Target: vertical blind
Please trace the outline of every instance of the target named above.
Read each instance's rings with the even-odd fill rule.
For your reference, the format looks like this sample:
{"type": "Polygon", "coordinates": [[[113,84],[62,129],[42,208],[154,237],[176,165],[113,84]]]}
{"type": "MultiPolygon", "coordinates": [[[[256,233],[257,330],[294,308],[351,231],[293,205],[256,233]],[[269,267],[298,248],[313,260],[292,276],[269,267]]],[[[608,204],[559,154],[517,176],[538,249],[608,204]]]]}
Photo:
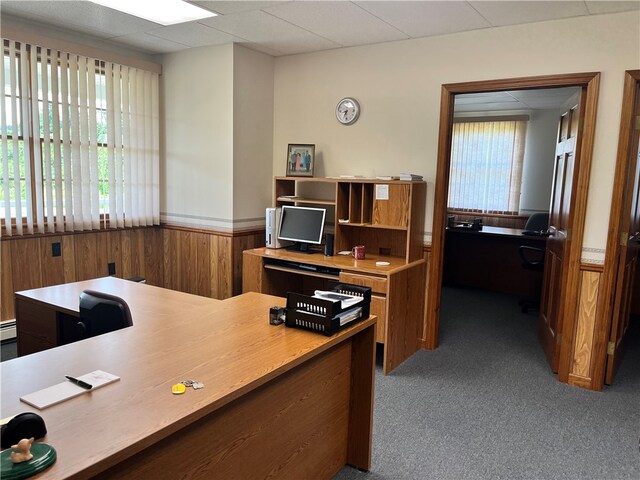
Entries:
{"type": "Polygon", "coordinates": [[[0,107],[2,168],[0,186],[0,207],[3,235],[89,230],[159,224],[159,136],[158,77],[156,73],[38,46],[3,39],[3,67],[0,71],[0,81],[4,95],[0,107]]]}
{"type": "Polygon", "coordinates": [[[521,189],[522,169],[527,122],[523,120],[515,121],[479,121],[454,123],[453,131],[448,204],[448,209],[473,212],[518,215],[521,189]]]}

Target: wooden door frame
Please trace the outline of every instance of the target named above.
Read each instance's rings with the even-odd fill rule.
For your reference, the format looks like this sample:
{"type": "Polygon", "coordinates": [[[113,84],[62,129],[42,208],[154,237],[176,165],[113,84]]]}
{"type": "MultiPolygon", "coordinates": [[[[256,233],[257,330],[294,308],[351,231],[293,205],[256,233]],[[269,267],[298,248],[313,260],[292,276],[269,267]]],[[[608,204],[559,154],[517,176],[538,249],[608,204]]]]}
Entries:
{"type": "Polygon", "coordinates": [[[634,108],[636,102],[637,86],[640,82],[640,70],[627,70],[625,74],[617,158],[614,179],[611,208],[602,282],[603,293],[600,297],[602,305],[597,306],[598,310],[602,309],[603,314],[595,318],[592,362],[592,389],[601,390],[604,384],[607,358],[607,346],[609,341],[612,322],[613,306],[612,298],[617,287],[617,273],[620,251],[621,226],[624,206],[624,194],[626,187],[630,151],[632,147],[631,142],[632,133],[635,127],[634,108]]]}
{"type": "Polygon", "coordinates": [[[564,320],[561,341],[558,380],[568,382],[575,332],[581,255],[593,146],[600,75],[599,71],[583,73],[551,75],[482,81],[447,84],[442,85],[437,167],[432,234],[431,257],[429,268],[427,303],[425,310],[425,323],[422,342],[426,349],[437,348],[442,284],[447,201],[449,178],[454,102],[455,95],[486,92],[531,89],[542,89],[574,86],[582,88],[582,94],[586,96],[581,138],[576,160],[572,193],[570,222],[571,236],[565,258],[568,274],[561,316],[564,320]]]}

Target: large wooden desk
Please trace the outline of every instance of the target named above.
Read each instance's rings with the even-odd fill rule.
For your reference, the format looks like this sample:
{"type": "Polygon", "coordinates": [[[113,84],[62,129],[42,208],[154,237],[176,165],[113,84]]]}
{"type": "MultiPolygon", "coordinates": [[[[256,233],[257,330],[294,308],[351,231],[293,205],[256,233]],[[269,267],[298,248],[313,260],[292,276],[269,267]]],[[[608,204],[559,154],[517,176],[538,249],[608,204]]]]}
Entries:
{"type": "Polygon", "coordinates": [[[193,309],[214,304],[217,300],[160,288],[151,288],[147,285],[143,285],[113,277],[105,277],[44,288],[15,292],[15,303],[18,355],[21,356],[77,341],[76,325],[79,315],[79,295],[85,288],[112,294],[126,299],[134,316],[142,315],[155,317],[162,321],[169,321],[182,313],[186,313],[193,309]]]}
{"type": "Polygon", "coordinates": [[[539,295],[542,278],[542,273],[524,269],[518,251],[520,245],[527,245],[544,249],[547,237],[526,236],[522,234],[523,230],[509,228],[485,226],[481,231],[475,231],[463,229],[447,229],[446,233],[443,280],[444,285],[481,288],[498,292],[534,297],[539,295]]]}
{"type": "MultiPolygon", "coordinates": [[[[122,285],[132,295],[124,297],[131,304],[134,326],[1,363],[1,417],[34,410],[45,418],[48,430],[45,440],[59,452],[56,464],[36,478],[260,478],[330,478],[346,463],[365,470],[370,468],[374,363],[375,318],[366,319],[331,337],[268,324],[268,307],[283,300],[254,292],[222,301],[204,299],[147,285],[131,283],[122,285]],[[20,396],[63,381],[65,374],[80,375],[99,368],[122,377],[120,381],[40,411],[19,401],[20,396]],[[176,396],[171,394],[171,384],[187,379],[203,381],[206,388],[176,396]]],[[[46,290],[40,298],[62,298],[65,289],[72,298],[84,282],[46,290]]],[[[61,307],[63,301],[50,307],[61,307]]]]}
{"type": "Polygon", "coordinates": [[[402,258],[366,254],[366,260],[356,260],[350,256],[325,256],[321,253],[307,254],[292,252],[282,249],[257,248],[243,252],[243,292],[253,291],[284,297],[288,291],[310,294],[316,289],[327,289],[338,283],[347,283],[372,287],[371,314],[378,317],[377,342],[384,344],[383,371],[386,375],[419,349],[424,305],[425,281],[425,263],[423,259],[408,263],[402,258]],[[334,270],[333,274],[290,267],[282,262],[294,262],[326,269],[334,270]],[[376,266],[376,261],[388,261],[390,266],[376,266]]]}

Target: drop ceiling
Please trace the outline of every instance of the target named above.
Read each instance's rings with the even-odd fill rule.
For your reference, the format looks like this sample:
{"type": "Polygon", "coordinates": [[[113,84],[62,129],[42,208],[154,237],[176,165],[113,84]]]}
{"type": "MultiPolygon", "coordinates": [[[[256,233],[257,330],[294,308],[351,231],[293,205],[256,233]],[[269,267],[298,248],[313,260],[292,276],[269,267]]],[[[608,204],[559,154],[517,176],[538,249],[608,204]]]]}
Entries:
{"type": "Polygon", "coordinates": [[[454,114],[473,112],[473,113],[521,110],[519,111],[548,110],[560,108],[574,95],[579,91],[578,87],[555,88],[511,91],[465,94],[455,95],[454,114]]]}
{"type": "Polygon", "coordinates": [[[189,2],[221,14],[219,16],[167,27],[86,1],[30,1],[2,0],[0,7],[3,25],[24,24],[35,26],[42,25],[54,30],[86,37],[149,54],[169,53],[195,47],[235,43],[276,56],[287,55],[439,35],[518,24],[540,22],[574,17],[640,10],[640,0],[628,1],[338,1],[196,1],[189,2]]]}

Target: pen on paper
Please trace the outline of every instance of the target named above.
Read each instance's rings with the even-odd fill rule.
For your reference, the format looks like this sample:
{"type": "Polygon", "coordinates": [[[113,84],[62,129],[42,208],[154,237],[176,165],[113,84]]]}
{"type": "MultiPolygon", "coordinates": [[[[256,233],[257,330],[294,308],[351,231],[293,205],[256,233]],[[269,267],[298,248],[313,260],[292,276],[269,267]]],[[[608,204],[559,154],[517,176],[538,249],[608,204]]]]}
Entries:
{"type": "Polygon", "coordinates": [[[65,379],[66,378],[70,381],[87,390],[92,389],[92,385],[88,383],[68,375],[65,375],[65,379]]]}

